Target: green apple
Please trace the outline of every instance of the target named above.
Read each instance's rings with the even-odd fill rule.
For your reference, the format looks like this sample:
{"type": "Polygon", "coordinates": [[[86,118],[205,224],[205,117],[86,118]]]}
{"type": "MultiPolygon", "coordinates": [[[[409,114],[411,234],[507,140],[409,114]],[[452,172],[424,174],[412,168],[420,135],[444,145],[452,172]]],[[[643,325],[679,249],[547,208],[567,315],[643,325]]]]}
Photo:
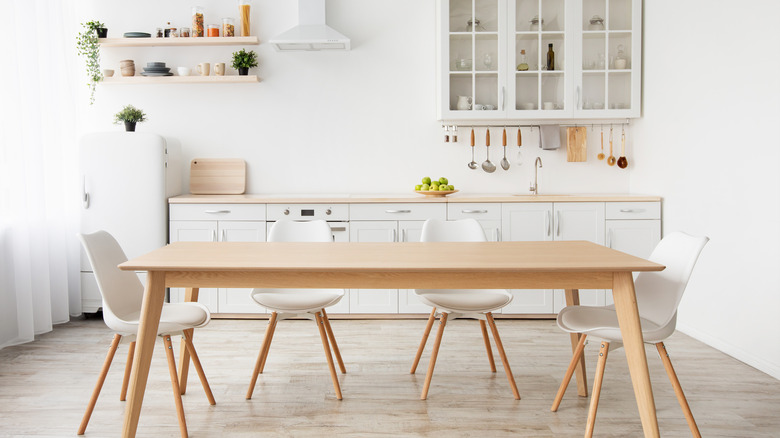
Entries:
{"type": "Polygon", "coordinates": [[[442,178],[439,178],[439,183],[444,185],[448,184],[448,179],[444,177],[440,177],[442,178]]]}
{"type": "Polygon", "coordinates": [[[430,188],[429,184],[426,183],[421,185],[421,191],[429,191],[430,189],[430,188]]]}
{"type": "Polygon", "coordinates": [[[417,184],[419,185],[416,185],[414,190],[416,191],[420,191],[422,189],[422,185],[421,184],[417,184]]]}
{"type": "Polygon", "coordinates": [[[422,179],[422,183],[430,185],[431,183],[431,178],[429,177],[423,177],[422,179]]]}
{"type": "Polygon", "coordinates": [[[451,190],[455,190],[453,185],[448,185],[448,190],[453,191],[451,190]]]}
{"type": "Polygon", "coordinates": [[[437,187],[441,184],[437,181],[434,181],[430,183],[430,186],[435,187],[437,187]]]}

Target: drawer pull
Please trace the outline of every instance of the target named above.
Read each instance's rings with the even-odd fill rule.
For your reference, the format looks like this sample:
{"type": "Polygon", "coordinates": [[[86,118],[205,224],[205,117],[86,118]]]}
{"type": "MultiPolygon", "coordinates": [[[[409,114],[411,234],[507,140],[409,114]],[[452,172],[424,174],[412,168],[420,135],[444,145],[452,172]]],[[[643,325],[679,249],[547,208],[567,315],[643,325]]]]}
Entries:
{"type": "Polygon", "coordinates": [[[620,212],[623,213],[641,213],[647,211],[644,209],[620,209],[620,212]]]}
{"type": "Polygon", "coordinates": [[[232,212],[229,210],[206,210],[205,213],[210,214],[228,214],[232,212]]]}
{"type": "Polygon", "coordinates": [[[331,231],[336,232],[341,232],[346,231],[346,227],[333,227],[332,225],[331,230],[331,231]]]}
{"type": "Polygon", "coordinates": [[[385,210],[386,213],[411,213],[411,210],[385,210]]]}
{"type": "Polygon", "coordinates": [[[462,210],[462,213],[467,214],[484,214],[488,212],[488,210],[484,210],[462,210]]]}

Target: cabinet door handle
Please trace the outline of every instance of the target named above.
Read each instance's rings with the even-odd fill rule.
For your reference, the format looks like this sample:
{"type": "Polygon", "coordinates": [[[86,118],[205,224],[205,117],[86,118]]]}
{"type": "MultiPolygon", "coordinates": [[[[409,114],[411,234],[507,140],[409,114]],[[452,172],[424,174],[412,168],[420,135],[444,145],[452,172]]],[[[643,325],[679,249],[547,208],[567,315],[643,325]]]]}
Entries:
{"type": "Polygon", "coordinates": [[[465,214],[484,214],[488,212],[488,210],[462,210],[462,213],[465,214]]]}
{"type": "Polygon", "coordinates": [[[221,241],[226,242],[227,240],[226,230],[224,229],[223,228],[222,233],[221,241]]]}
{"type": "Polygon", "coordinates": [[[217,232],[216,230],[212,230],[212,240],[213,242],[217,242],[217,232]]]}
{"type": "Polygon", "coordinates": [[[392,242],[397,242],[397,230],[393,229],[392,232],[392,242]]]}
{"type": "Polygon", "coordinates": [[[497,228],[495,228],[494,231],[494,237],[496,242],[500,241],[500,234],[499,236],[500,230],[497,228]]]}
{"type": "Polygon", "coordinates": [[[561,222],[560,215],[560,211],[557,211],[556,214],[556,236],[560,236],[560,230],[561,222]]]}
{"type": "Polygon", "coordinates": [[[576,88],[576,109],[580,110],[582,109],[581,104],[581,90],[579,84],[576,88]]]}
{"type": "Polygon", "coordinates": [[[397,213],[411,213],[411,210],[385,210],[386,213],[394,214],[397,213]]]}
{"type": "Polygon", "coordinates": [[[204,213],[211,214],[228,214],[232,212],[229,210],[205,210],[204,213]]]}
{"type": "Polygon", "coordinates": [[[545,219],[546,235],[549,236],[551,235],[551,225],[550,223],[551,215],[550,211],[547,211],[546,214],[545,219]]]}
{"type": "Polygon", "coordinates": [[[403,229],[401,232],[401,241],[403,242],[407,242],[408,234],[407,236],[408,232],[406,229],[403,229]]]}
{"type": "Polygon", "coordinates": [[[505,108],[505,86],[502,86],[501,92],[499,95],[499,99],[500,101],[499,106],[501,111],[503,111],[505,108]]]}
{"type": "Polygon", "coordinates": [[[609,229],[607,233],[607,246],[608,248],[612,248],[612,229],[609,229]]]}
{"type": "Polygon", "coordinates": [[[620,209],[619,211],[622,213],[639,213],[644,212],[647,210],[643,209],[620,209]]]}
{"type": "Polygon", "coordinates": [[[86,183],[86,178],[87,177],[83,176],[82,185],[82,190],[83,194],[82,196],[83,208],[88,210],[89,206],[89,193],[87,192],[86,183]]]}

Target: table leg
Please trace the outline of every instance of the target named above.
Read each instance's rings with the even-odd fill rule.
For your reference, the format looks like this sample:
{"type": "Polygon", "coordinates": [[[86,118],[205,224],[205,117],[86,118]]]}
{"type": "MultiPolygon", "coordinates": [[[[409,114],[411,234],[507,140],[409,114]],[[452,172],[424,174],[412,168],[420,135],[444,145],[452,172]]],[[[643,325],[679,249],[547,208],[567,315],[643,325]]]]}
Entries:
{"type": "MultiPolygon", "coordinates": [[[[180,344],[180,351],[179,368],[178,370],[180,392],[183,396],[186,392],[190,359],[190,355],[185,342],[181,341],[180,344]]],[[[199,293],[199,288],[186,288],[185,293],[185,302],[197,302],[199,293]]],[[[183,331],[185,336],[192,341],[194,334],[194,329],[188,329],[183,331]]]]}
{"type": "Polygon", "coordinates": [[[650,378],[647,363],[633,280],[632,272],[615,272],[613,279],[613,298],[624,344],[625,351],[636,399],[645,437],[660,437],[650,378]]]}
{"type": "MultiPolygon", "coordinates": [[[[577,391],[579,396],[584,397],[588,396],[587,382],[585,360],[585,356],[582,355],[575,369],[575,376],[577,384],[577,391]]],[[[569,306],[580,305],[578,289],[565,289],[565,295],[566,305],[569,306]]],[[[573,354],[577,349],[581,335],[583,334],[575,333],[571,333],[570,338],[573,354]]]]}
{"type": "Polygon", "coordinates": [[[165,272],[151,271],[147,273],[147,282],[144,294],[136,343],[136,351],[132,371],[130,390],[125,413],[122,436],[126,438],[135,437],[149,371],[149,368],[154,348],[158,327],[165,296],[165,272]]]}

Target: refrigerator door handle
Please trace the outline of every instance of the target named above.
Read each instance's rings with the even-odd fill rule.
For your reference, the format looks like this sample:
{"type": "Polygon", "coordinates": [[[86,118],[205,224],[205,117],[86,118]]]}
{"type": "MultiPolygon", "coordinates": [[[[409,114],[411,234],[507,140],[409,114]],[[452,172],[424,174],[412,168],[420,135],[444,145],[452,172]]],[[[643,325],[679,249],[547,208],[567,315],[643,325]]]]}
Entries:
{"type": "Polygon", "coordinates": [[[86,189],[86,178],[87,177],[83,176],[83,182],[82,191],[83,195],[82,196],[83,206],[84,210],[89,208],[89,194],[86,189]]]}

